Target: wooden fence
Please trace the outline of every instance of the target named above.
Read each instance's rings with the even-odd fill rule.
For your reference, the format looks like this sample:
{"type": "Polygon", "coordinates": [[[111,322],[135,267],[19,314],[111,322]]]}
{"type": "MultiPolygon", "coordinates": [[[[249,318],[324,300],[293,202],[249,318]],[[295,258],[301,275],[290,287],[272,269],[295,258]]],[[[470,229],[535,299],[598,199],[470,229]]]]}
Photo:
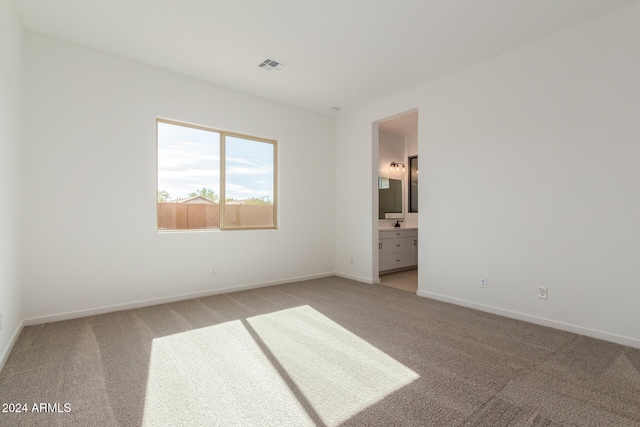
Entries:
{"type": "MultiPolygon", "coordinates": [[[[158,229],[163,230],[188,229],[211,229],[220,227],[220,208],[218,204],[195,204],[181,203],[159,202],[157,207],[158,221],[158,229]]],[[[225,206],[226,226],[271,226],[274,222],[274,207],[270,205],[234,205],[230,204],[225,206]]]]}

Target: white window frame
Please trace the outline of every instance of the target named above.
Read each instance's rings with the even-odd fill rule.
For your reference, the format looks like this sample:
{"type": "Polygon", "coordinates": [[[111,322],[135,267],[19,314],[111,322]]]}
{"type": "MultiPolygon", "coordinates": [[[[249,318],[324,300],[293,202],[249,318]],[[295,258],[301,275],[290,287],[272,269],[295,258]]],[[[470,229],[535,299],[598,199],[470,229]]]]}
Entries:
{"type": "Polygon", "coordinates": [[[206,126],[168,119],[160,118],[156,118],[156,195],[159,191],[158,184],[158,141],[159,135],[158,128],[158,124],[161,123],[192,128],[217,133],[220,135],[219,182],[220,201],[219,206],[220,211],[219,214],[220,221],[219,228],[167,229],[162,229],[158,228],[158,203],[156,200],[156,231],[161,233],[168,232],[172,233],[177,232],[209,231],[230,230],[253,230],[274,229],[278,229],[278,144],[276,140],[233,132],[226,131],[206,126]],[[226,225],[225,218],[227,209],[226,204],[226,152],[226,137],[233,137],[262,143],[271,144],[273,148],[273,199],[272,203],[273,215],[273,224],[269,225],[226,225]]]}

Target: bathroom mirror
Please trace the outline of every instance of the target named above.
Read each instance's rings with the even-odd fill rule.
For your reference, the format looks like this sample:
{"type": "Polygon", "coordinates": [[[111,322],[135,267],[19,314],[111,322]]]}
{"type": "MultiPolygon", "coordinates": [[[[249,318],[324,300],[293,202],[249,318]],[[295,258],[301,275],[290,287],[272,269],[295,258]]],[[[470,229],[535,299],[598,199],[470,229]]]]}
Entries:
{"type": "Polygon", "coordinates": [[[378,181],[379,197],[379,219],[393,219],[404,218],[404,215],[402,207],[402,196],[403,192],[402,187],[402,181],[383,177],[379,177],[378,181]]]}
{"type": "Polygon", "coordinates": [[[408,194],[409,196],[408,211],[411,213],[418,213],[418,156],[412,156],[408,158],[409,162],[409,190],[408,194]]]}

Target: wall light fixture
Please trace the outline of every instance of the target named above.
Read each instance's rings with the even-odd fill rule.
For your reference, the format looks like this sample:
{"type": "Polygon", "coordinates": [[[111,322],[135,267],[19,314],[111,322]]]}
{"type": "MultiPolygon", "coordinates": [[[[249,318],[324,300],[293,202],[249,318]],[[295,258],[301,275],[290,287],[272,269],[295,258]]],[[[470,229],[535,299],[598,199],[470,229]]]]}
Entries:
{"type": "Polygon", "coordinates": [[[405,165],[394,161],[390,163],[390,170],[393,171],[399,171],[400,167],[404,173],[405,169],[405,165]]]}

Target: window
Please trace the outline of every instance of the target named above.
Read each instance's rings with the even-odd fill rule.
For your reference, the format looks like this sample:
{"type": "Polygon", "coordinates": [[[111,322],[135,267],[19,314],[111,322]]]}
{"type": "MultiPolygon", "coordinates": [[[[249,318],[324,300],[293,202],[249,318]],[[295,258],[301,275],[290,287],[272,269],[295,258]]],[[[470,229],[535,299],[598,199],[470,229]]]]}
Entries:
{"type": "Polygon", "coordinates": [[[277,145],[276,141],[250,136],[221,131],[204,127],[157,119],[157,230],[162,231],[166,230],[209,229],[249,229],[276,228],[276,171],[277,145]]]}

